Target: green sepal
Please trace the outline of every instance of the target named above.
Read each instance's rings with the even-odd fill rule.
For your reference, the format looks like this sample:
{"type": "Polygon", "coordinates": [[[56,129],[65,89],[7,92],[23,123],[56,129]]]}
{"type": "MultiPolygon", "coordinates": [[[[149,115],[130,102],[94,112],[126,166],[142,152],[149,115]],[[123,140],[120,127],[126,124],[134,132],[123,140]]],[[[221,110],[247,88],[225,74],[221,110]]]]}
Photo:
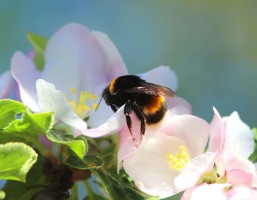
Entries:
{"type": "Polygon", "coordinates": [[[72,167],[83,170],[88,169],[97,169],[103,166],[104,162],[100,157],[92,155],[87,155],[82,159],[81,159],[74,155],[72,155],[66,160],[66,164],[72,167]]]}
{"type": "Polygon", "coordinates": [[[48,40],[48,38],[31,33],[29,33],[28,32],[27,37],[33,48],[35,54],[33,60],[35,65],[38,70],[42,71],[44,68],[45,63],[44,54],[48,40]]]}

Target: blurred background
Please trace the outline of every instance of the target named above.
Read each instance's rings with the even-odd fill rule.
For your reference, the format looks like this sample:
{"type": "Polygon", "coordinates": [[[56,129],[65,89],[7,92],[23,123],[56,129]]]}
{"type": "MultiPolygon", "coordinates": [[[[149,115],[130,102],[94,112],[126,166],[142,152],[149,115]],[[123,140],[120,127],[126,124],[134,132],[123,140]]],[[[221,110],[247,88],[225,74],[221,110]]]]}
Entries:
{"type": "Polygon", "coordinates": [[[131,74],[140,73],[160,65],[169,65],[177,74],[179,81],[177,95],[184,97],[192,104],[194,114],[204,118],[209,121],[213,118],[212,106],[216,107],[222,115],[229,115],[232,111],[237,110],[244,121],[252,127],[257,125],[257,12],[257,0],[215,0],[211,1],[201,0],[164,0],[160,1],[152,0],[134,0],[126,1],[108,0],[78,0],[74,1],[68,0],[43,1],[25,0],[16,1],[0,0],[0,69],[1,73],[9,68],[12,55],[17,49],[27,53],[31,48],[25,35],[30,32],[46,36],[50,36],[57,30],[69,22],[79,22],[94,30],[105,32],[115,44],[120,52],[131,74]]]}
{"type": "Polygon", "coordinates": [[[15,51],[19,50],[25,53],[31,49],[26,37],[27,33],[31,32],[45,36],[50,36],[57,30],[69,22],[79,22],[94,30],[105,32],[115,44],[120,52],[131,74],[140,73],[160,65],[168,65],[177,73],[179,84],[177,95],[185,98],[192,104],[194,114],[210,121],[213,115],[212,106],[216,107],[222,116],[228,115],[236,109],[244,121],[252,127],[257,126],[257,6],[257,0],[186,0],[164,0],[160,1],[152,0],[132,0],[128,1],[106,0],[63,0],[47,1],[23,0],[16,1],[0,0],[0,73],[9,69],[12,56],[15,51]]]}

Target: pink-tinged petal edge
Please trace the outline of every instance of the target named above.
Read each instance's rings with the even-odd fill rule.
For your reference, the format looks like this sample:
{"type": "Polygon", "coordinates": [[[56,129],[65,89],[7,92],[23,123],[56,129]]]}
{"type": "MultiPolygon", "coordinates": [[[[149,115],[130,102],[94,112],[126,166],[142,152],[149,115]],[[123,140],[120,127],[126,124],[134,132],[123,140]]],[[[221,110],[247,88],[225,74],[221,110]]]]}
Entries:
{"type": "Polygon", "coordinates": [[[217,152],[222,153],[224,148],[226,136],[226,132],[225,134],[226,128],[225,123],[223,122],[220,115],[216,109],[216,108],[213,107],[214,112],[214,116],[212,121],[210,125],[210,137],[209,141],[208,150],[206,151],[214,152],[219,151],[217,152]]]}
{"type": "Polygon", "coordinates": [[[166,100],[167,108],[171,111],[173,115],[192,114],[192,108],[190,104],[184,99],[180,97],[176,96],[175,98],[166,98],[166,100]]]}
{"type": "Polygon", "coordinates": [[[107,76],[107,80],[110,81],[115,78],[123,75],[127,75],[129,73],[128,72],[121,56],[116,47],[106,34],[96,31],[92,31],[92,33],[98,41],[102,48],[105,55],[106,62],[105,60],[106,66],[107,76]]]}
{"type": "Polygon", "coordinates": [[[7,98],[10,94],[15,82],[12,76],[11,75],[10,71],[7,71],[3,73],[0,77],[0,99],[7,98]]]}

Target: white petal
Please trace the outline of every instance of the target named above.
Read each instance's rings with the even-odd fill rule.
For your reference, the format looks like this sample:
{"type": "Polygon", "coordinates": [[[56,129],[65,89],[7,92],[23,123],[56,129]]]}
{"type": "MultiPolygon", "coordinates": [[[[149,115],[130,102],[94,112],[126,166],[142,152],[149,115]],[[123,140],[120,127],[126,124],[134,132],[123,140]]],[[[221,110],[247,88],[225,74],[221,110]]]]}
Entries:
{"type": "Polygon", "coordinates": [[[140,184],[142,190],[155,191],[155,192],[159,191],[158,195],[167,190],[171,192],[174,186],[173,181],[174,177],[177,177],[178,171],[170,169],[167,160],[167,154],[170,153],[174,154],[179,151],[179,146],[184,145],[183,141],[178,138],[172,137],[161,133],[157,133],[153,134],[146,132],[145,137],[144,143],[141,144],[137,150],[136,150],[124,159],[123,164],[125,170],[128,174],[135,182],[136,184],[140,184]]]}
{"type": "Polygon", "coordinates": [[[171,67],[165,66],[159,66],[145,73],[139,75],[140,77],[148,82],[149,82],[163,86],[165,86],[175,91],[177,87],[177,79],[176,75],[174,71],[169,68],[171,67]]]}
{"type": "Polygon", "coordinates": [[[243,122],[241,120],[237,112],[233,112],[230,116],[221,118],[226,124],[226,135],[225,152],[229,152],[233,153],[237,155],[240,155],[246,158],[250,156],[254,149],[254,135],[250,128],[243,122]]]}
{"type": "Polygon", "coordinates": [[[61,91],[57,90],[56,90],[54,85],[45,81],[41,79],[39,79],[36,83],[38,98],[38,103],[42,111],[47,111],[54,112],[55,114],[56,119],[57,119],[66,124],[78,130],[87,128],[87,124],[81,119],[76,115],[67,102],[65,97],[63,93],[61,91]]]}
{"type": "Polygon", "coordinates": [[[89,129],[82,129],[75,133],[75,137],[81,135],[85,135],[91,137],[96,138],[109,135],[116,133],[123,128],[125,124],[124,107],[123,105],[122,107],[117,110],[107,121],[98,127],[89,129]]]}
{"type": "Polygon", "coordinates": [[[192,191],[190,200],[207,200],[205,199],[212,200],[227,200],[227,196],[225,188],[231,185],[227,184],[205,184],[207,185],[202,185],[198,187],[197,187],[192,191]]]}

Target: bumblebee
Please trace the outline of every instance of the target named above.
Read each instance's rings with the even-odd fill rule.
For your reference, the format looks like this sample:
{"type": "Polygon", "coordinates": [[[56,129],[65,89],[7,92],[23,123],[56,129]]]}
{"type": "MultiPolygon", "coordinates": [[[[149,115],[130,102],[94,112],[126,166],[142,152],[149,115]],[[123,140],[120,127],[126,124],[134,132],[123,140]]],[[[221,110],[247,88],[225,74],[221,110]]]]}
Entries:
{"type": "Polygon", "coordinates": [[[137,145],[139,145],[142,141],[143,136],[145,132],[146,124],[153,124],[159,122],[163,117],[167,109],[165,102],[165,97],[175,97],[175,93],[170,89],[166,87],[147,82],[138,76],[134,75],[124,75],[126,76],[121,76],[112,80],[108,86],[103,90],[102,97],[105,101],[108,106],[115,112],[122,106],[125,104],[124,111],[127,125],[134,142],[136,139],[132,131],[132,121],[130,115],[133,111],[137,117],[141,121],[140,134],[140,140],[137,145]]]}

